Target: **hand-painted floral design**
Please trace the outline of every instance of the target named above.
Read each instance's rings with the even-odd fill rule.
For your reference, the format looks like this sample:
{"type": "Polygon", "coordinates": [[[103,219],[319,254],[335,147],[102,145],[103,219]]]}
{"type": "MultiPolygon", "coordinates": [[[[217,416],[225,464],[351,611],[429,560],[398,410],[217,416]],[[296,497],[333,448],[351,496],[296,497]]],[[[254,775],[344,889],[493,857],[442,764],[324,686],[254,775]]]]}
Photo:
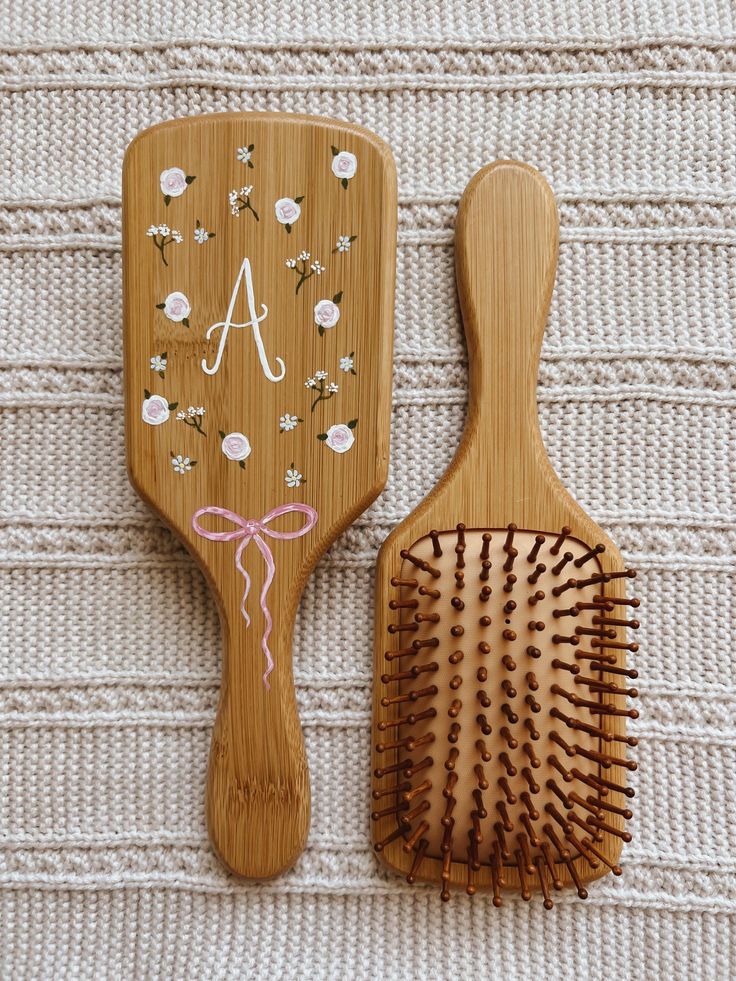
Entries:
{"type": "Polygon", "coordinates": [[[232,216],[238,217],[241,211],[249,210],[258,222],[260,217],[253,207],[250,201],[250,197],[253,189],[252,185],[242,187],[238,190],[234,189],[229,192],[228,200],[232,216]]]}
{"type": "Polygon", "coordinates": [[[181,196],[187,188],[196,178],[195,176],[188,176],[180,167],[173,167],[161,172],[160,177],[160,185],[161,191],[164,196],[164,202],[167,207],[170,203],[172,198],[181,196]]]}
{"type": "Polygon", "coordinates": [[[237,432],[232,432],[228,434],[220,430],[219,435],[221,439],[221,448],[223,453],[229,460],[237,462],[242,469],[245,469],[245,460],[251,455],[251,445],[249,440],[243,433],[237,432]]]}
{"type": "Polygon", "coordinates": [[[339,305],[343,297],[342,290],[333,296],[332,300],[326,299],[322,299],[318,301],[314,308],[314,321],[317,326],[320,336],[324,335],[325,330],[334,328],[340,318],[340,312],[339,305]]]}
{"type": "Polygon", "coordinates": [[[295,291],[296,295],[304,283],[314,275],[319,276],[325,271],[325,267],[315,258],[310,264],[311,254],[307,251],[302,251],[294,258],[287,259],[285,263],[286,267],[295,271],[299,277],[295,291]]]}
{"type": "Polygon", "coordinates": [[[277,221],[284,226],[287,233],[291,233],[293,224],[298,220],[301,214],[301,203],[304,199],[304,194],[295,198],[282,198],[276,201],[274,206],[275,214],[277,221]]]}
{"type": "Polygon", "coordinates": [[[297,488],[307,482],[303,475],[299,471],[292,462],[290,466],[286,471],[284,480],[289,488],[297,488]]]}
{"type": "Polygon", "coordinates": [[[177,408],[178,402],[169,403],[163,396],[157,395],[153,395],[146,389],[144,392],[144,397],[141,414],[143,421],[152,426],[157,426],[166,422],[169,418],[170,412],[177,408]]]}
{"type": "Polygon", "coordinates": [[[170,229],[168,225],[164,224],[152,225],[147,229],[146,235],[152,238],[153,243],[160,252],[164,266],[168,266],[168,262],[166,258],[165,251],[172,243],[180,245],[183,241],[183,235],[177,229],[170,229]]]}
{"type": "Polygon", "coordinates": [[[194,232],[194,240],[199,244],[205,244],[207,241],[216,237],[216,233],[207,231],[202,225],[199,219],[196,219],[196,226],[194,232]]]}
{"type": "Polygon", "coordinates": [[[331,149],[333,156],[331,168],[333,173],[340,181],[343,188],[347,189],[349,180],[354,176],[357,170],[357,160],[356,156],[348,151],[341,151],[333,145],[331,149]]]}
{"type": "Polygon", "coordinates": [[[358,420],[354,419],[345,424],[337,424],[330,427],[326,433],[318,434],[317,438],[322,441],[331,449],[335,452],[341,454],[347,452],[353,445],[355,438],[353,430],[356,428],[358,420]]]}
{"type": "Polygon", "coordinates": [[[190,325],[189,318],[191,311],[191,303],[184,293],[177,291],[170,292],[163,302],[156,305],[156,308],[163,311],[165,316],[171,321],[177,323],[182,323],[187,329],[190,325]]]}
{"type": "Polygon", "coordinates": [[[242,146],[237,149],[236,154],[237,160],[251,168],[255,168],[251,158],[254,150],[254,143],[246,146],[242,146]]]}
{"type": "Polygon", "coordinates": [[[187,425],[193,428],[203,436],[207,435],[202,426],[203,418],[206,410],[202,406],[196,407],[190,405],[186,411],[182,410],[178,412],[176,417],[178,421],[182,421],[187,425]]]}
{"type": "Polygon", "coordinates": [[[150,366],[151,370],[158,374],[161,379],[165,379],[165,373],[167,365],[167,352],[163,352],[162,354],[154,356],[150,360],[150,366]]]}
{"type": "Polygon", "coordinates": [[[357,235],[354,234],[349,236],[343,235],[339,236],[335,246],[332,250],[332,253],[346,253],[350,251],[353,242],[357,239],[357,235]]]}
{"type": "Polygon", "coordinates": [[[354,352],[350,352],[349,355],[341,357],[339,363],[339,367],[341,371],[355,375],[357,375],[354,365],[354,352]]]}
{"type": "Polygon", "coordinates": [[[288,413],[286,413],[279,418],[279,425],[280,433],[288,432],[294,430],[299,423],[303,422],[303,419],[295,415],[288,413]]]}
{"type": "Polygon", "coordinates": [[[314,412],[315,408],[320,402],[329,400],[338,392],[339,388],[338,384],[328,380],[328,372],[323,370],[315,372],[314,377],[309,377],[305,382],[305,387],[318,393],[316,398],[311,405],[311,411],[314,412]]]}
{"type": "Polygon", "coordinates": [[[193,467],[197,465],[197,461],[181,454],[176,454],[170,451],[171,462],[174,470],[178,475],[183,475],[191,471],[193,467]]]}

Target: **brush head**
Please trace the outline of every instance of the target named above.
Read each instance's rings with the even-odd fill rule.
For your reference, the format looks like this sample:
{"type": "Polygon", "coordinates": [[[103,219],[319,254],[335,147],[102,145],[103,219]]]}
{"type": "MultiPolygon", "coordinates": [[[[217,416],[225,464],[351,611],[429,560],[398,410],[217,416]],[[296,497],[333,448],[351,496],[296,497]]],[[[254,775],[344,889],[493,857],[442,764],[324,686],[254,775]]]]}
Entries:
{"type": "Polygon", "coordinates": [[[636,575],[632,570],[604,572],[600,558],[606,547],[586,544],[564,528],[557,532],[518,529],[513,523],[502,529],[469,529],[461,524],[449,531],[431,531],[400,552],[402,562],[394,577],[376,731],[372,820],[383,832],[374,845],[379,853],[395,841],[412,860],[407,880],[440,879],[443,899],[449,899],[449,883],[463,880],[470,895],[480,886],[492,889],[498,906],[504,886],[515,886],[526,900],[539,888],[546,908],[551,908],[550,891],[572,881],[582,899],[588,895],[583,883],[609,870],[621,874],[616,860],[622,843],[631,839],[624,826],[631,813],[625,802],[634,792],[625,786],[625,773],[637,768],[626,752],[637,740],[625,735],[625,720],[638,714],[625,701],[638,693],[630,684],[638,673],[625,667],[626,653],[637,649],[624,635],[639,624],[628,612],[639,603],[622,597],[621,581],[636,575]]]}

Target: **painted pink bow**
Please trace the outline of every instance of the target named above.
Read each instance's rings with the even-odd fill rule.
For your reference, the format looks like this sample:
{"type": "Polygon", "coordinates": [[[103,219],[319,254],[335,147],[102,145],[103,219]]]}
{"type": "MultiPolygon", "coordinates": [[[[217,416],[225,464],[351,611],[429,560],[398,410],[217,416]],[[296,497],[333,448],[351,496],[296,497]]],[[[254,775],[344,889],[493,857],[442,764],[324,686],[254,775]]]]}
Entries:
{"type": "Polygon", "coordinates": [[[250,542],[254,540],[265,561],[267,573],[261,590],[260,603],[265,622],[261,643],[267,664],[263,679],[266,688],[271,688],[267,678],[275,666],[268,644],[273,622],[267,602],[267,595],[275,574],[275,564],[271,550],[263,535],[278,539],[295,539],[308,533],[315,525],[318,519],[317,510],[303,503],[292,503],[279,506],[269,511],[259,519],[247,519],[228,509],[212,506],[198,509],[192,517],[192,527],[197,534],[210,541],[238,541],[235,557],[235,566],[246,582],[240,608],[248,627],[251,619],[245,607],[250,588],[250,577],[242,563],[242,554],[250,542]],[[301,528],[292,532],[280,532],[269,528],[268,524],[276,518],[294,512],[305,514],[308,518],[301,528]],[[236,526],[235,530],[223,532],[212,532],[202,527],[197,520],[205,514],[225,518],[236,526]]]}

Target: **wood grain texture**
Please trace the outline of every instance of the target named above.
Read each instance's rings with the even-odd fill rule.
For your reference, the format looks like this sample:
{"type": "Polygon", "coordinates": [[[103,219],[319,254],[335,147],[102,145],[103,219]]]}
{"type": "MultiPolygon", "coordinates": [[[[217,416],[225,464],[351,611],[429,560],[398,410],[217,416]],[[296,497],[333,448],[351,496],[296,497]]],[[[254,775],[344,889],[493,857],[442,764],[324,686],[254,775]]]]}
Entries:
{"type": "MultiPolygon", "coordinates": [[[[417,569],[399,555],[405,548],[434,563],[429,533],[432,528],[446,533],[463,521],[477,549],[480,530],[492,530],[495,538],[511,521],[518,526],[524,557],[537,532],[555,536],[564,525],[570,527],[576,556],[597,542],[607,546],[590,571],[619,572],[625,568],[617,548],[571,497],[552,468],[541,438],[537,416],[536,393],[539,354],[555,277],[558,246],[558,216],[549,184],[533,168],[514,162],[499,162],[480,171],[470,182],[461,200],[456,230],[456,271],[469,357],[470,388],[469,409],[461,445],[445,475],[414,512],[388,537],[381,550],[377,567],[374,714],[372,770],[398,762],[398,753],[377,752],[377,725],[397,716],[382,700],[397,690],[380,679],[399,662],[386,663],[385,653],[402,647],[401,641],[387,632],[390,624],[410,619],[389,610],[389,600],[404,595],[390,585],[391,577],[417,575],[417,569]]],[[[444,681],[445,667],[441,664],[436,676],[440,694],[406,710],[415,712],[430,704],[437,708],[437,719],[411,731],[419,735],[433,724],[438,739],[427,751],[436,757],[432,780],[444,782],[442,763],[447,753],[447,710],[453,696],[444,681]]],[[[380,854],[386,865],[406,875],[412,867],[414,853],[403,848],[408,831],[386,844],[380,854]]],[[[440,882],[442,862],[436,855],[437,835],[426,831],[431,843],[418,878],[440,882]]],[[[398,827],[396,814],[373,822],[373,842],[381,842],[398,827]]],[[[622,841],[608,832],[598,847],[612,862],[618,858],[622,841]]],[[[488,848],[484,847],[483,865],[475,878],[478,888],[492,887],[488,848]]],[[[467,869],[462,860],[453,862],[449,881],[465,885],[467,869]]],[[[432,785],[433,807],[423,816],[429,822],[439,822],[441,799],[432,785]]],[[[603,864],[595,873],[580,859],[574,864],[582,880],[606,873],[603,864]]],[[[619,579],[597,589],[613,597],[626,595],[619,579]]],[[[512,861],[506,872],[507,885],[518,890],[521,881],[512,861]]],[[[451,649],[443,641],[427,656],[440,663],[451,649]]],[[[535,776],[541,785],[550,776],[560,778],[544,761],[535,776]]],[[[610,779],[625,784],[625,769],[615,766],[605,772],[610,779]]],[[[615,717],[608,728],[618,736],[625,734],[624,718],[615,717]]],[[[373,780],[377,794],[398,778],[394,775],[373,780]]],[[[606,799],[619,807],[625,802],[617,791],[606,799]]],[[[624,820],[616,814],[605,815],[620,830],[624,820]]],[[[445,592],[435,608],[450,610],[445,592]]],[[[570,883],[569,871],[561,864],[559,878],[570,883]]],[[[443,586],[450,573],[446,571],[440,579],[426,584],[443,586]]],[[[611,701],[624,708],[625,697],[616,695],[611,701]]],[[[403,636],[424,637],[425,623],[418,633],[403,636]]],[[[434,676],[424,675],[423,685],[432,683],[434,676]]],[[[626,663],[623,651],[618,665],[626,663]]]]}
{"type": "Polygon", "coordinates": [[[390,152],[382,142],[363,129],[333,120],[284,114],[254,113],[201,116],[166,123],[141,133],[126,151],[123,180],[126,435],[129,476],[135,488],[186,545],[206,574],[221,614],[224,650],[221,691],[209,763],[206,811],[211,841],[224,864],[239,877],[272,877],[290,867],[305,846],[311,813],[308,772],[294,692],[291,650],[294,618],[304,584],[320,555],[376,496],[386,481],[389,439],[396,220],[395,172],[390,152]],[[252,582],[245,609],[251,619],[249,628],[241,610],[246,579],[236,567],[236,551],[246,540],[241,525],[211,513],[198,519],[204,531],[241,535],[231,540],[208,540],[193,529],[193,514],[200,508],[219,507],[256,522],[275,507],[298,503],[317,512],[317,524],[304,535],[287,540],[271,537],[268,531],[295,532],[309,520],[305,513],[285,513],[265,525],[249,525],[273,554],[275,576],[265,601],[274,621],[268,644],[276,666],[264,685],[266,617],[260,601],[268,566],[255,538],[245,543],[241,561],[252,582]],[[219,369],[211,375],[222,334],[227,312],[245,256],[250,260],[255,311],[269,310],[256,329],[250,326],[245,277],[237,294],[219,369]],[[170,319],[162,305],[173,292],[184,293],[191,309],[185,321],[170,319]],[[304,384],[322,370],[340,390],[312,406],[320,391],[304,384]],[[324,299],[338,303],[339,321],[331,326],[330,306],[320,332],[314,307],[324,299]],[[241,463],[222,452],[244,446],[242,440],[223,441],[221,433],[247,436],[251,452],[241,463]],[[143,420],[145,393],[154,398],[146,411],[169,417],[155,426],[143,420]],[[277,218],[276,201],[291,198],[291,222],[277,218]],[[338,441],[320,439],[331,427],[355,424],[336,431],[348,452],[337,452],[338,441]],[[151,368],[151,358],[166,354],[163,377],[151,368]],[[178,167],[189,180],[174,172],[163,190],[159,175],[178,167]],[[333,172],[337,152],[354,155],[345,157],[343,171],[333,172]],[[286,414],[301,421],[284,431],[279,420],[286,414]],[[291,487],[285,475],[294,468],[304,478],[291,487]],[[196,228],[215,234],[203,242],[195,240],[196,228]],[[258,331],[263,341],[263,365],[255,343],[258,331]],[[347,252],[336,249],[340,237],[350,240],[347,252]],[[146,234],[163,223],[169,234],[146,234]],[[204,416],[189,415],[189,407],[206,409],[204,416]],[[355,373],[340,366],[351,355],[355,373]],[[181,455],[183,474],[173,466],[181,455]]]}

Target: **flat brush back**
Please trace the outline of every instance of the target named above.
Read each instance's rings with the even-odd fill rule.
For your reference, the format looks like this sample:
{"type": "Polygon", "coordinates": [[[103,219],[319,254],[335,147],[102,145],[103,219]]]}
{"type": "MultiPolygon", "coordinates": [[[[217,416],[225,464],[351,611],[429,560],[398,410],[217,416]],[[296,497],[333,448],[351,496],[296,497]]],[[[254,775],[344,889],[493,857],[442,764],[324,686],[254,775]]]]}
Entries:
{"type": "Polygon", "coordinates": [[[165,123],[141,134],[126,152],[123,183],[126,419],[128,462],[132,484],[183,541],[206,574],[221,612],[224,654],[221,692],[209,763],[206,810],[211,842],[229,869],[245,877],[270,877],[290,866],[305,845],[310,811],[308,770],[294,693],[290,648],[295,614],[307,576],[331,542],[374,498],[386,480],[389,433],[396,204],[393,160],[386,146],[366,130],[333,120],[273,113],[197,116],[165,123]]]}

